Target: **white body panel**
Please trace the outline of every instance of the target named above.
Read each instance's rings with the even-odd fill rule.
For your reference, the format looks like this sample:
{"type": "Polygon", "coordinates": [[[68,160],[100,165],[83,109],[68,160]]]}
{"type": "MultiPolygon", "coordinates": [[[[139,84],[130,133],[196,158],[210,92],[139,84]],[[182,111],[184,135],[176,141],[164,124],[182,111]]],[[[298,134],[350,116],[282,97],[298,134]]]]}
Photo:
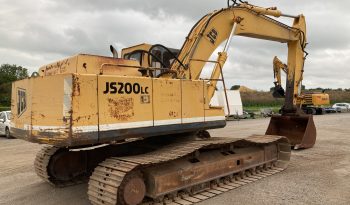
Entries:
{"type": "Polygon", "coordinates": [[[243,115],[243,107],[240,92],[236,90],[227,90],[227,95],[230,113],[230,115],[228,112],[226,100],[224,91],[222,90],[215,92],[210,104],[213,106],[219,106],[224,107],[225,113],[226,116],[231,115],[243,115]]]}
{"type": "Polygon", "coordinates": [[[6,128],[10,129],[10,125],[11,121],[10,122],[8,111],[3,111],[5,112],[0,112],[1,119],[5,120],[3,121],[4,122],[0,121],[0,135],[5,135],[5,130],[6,128]]]}

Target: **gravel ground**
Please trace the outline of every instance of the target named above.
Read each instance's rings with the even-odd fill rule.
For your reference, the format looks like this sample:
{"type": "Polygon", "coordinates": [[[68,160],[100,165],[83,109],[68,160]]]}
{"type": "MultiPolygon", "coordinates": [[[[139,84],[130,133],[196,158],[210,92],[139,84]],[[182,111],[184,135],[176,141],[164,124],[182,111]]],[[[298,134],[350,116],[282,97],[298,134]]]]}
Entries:
{"type": "MultiPolygon", "coordinates": [[[[228,192],[203,202],[198,205],[227,204],[321,204],[350,204],[350,114],[332,114],[334,115],[316,116],[315,121],[318,132],[317,142],[314,148],[306,150],[293,151],[290,167],[283,172],[228,192]]],[[[34,174],[33,163],[36,153],[42,146],[15,139],[11,140],[0,138],[0,204],[20,205],[43,204],[47,205],[54,204],[65,204],[84,205],[89,204],[87,197],[87,184],[64,188],[53,188],[34,174]]],[[[226,128],[210,132],[215,136],[245,137],[251,134],[263,134],[270,119],[258,119],[256,120],[249,120],[229,122],[226,128]]]]}

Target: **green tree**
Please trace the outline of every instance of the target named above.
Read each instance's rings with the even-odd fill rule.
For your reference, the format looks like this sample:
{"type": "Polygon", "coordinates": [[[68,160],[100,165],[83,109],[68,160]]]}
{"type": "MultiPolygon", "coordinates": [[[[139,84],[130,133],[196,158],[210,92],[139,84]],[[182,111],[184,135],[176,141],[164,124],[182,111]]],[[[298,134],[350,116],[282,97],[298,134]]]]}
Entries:
{"type": "Polygon", "coordinates": [[[21,66],[6,64],[2,64],[0,67],[0,105],[3,106],[10,106],[11,102],[11,91],[12,85],[11,85],[13,81],[20,80],[25,78],[28,77],[28,69],[24,68],[21,66]]]}

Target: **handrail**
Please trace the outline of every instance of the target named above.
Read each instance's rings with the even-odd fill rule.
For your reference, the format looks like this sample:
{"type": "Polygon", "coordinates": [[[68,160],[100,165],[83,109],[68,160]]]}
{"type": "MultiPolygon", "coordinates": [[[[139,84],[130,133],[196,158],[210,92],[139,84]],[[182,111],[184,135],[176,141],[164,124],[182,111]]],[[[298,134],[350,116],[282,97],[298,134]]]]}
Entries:
{"type": "MultiPolygon", "coordinates": [[[[221,64],[217,61],[207,60],[199,59],[195,59],[191,58],[190,61],[196,61],[210,63],[218,64],[220,69],[221,77],[221,79],[207,79],[209,80],[218,81],[222,81],[224,89],[225,98],[227,107],[228,115],[229,117],[230,115],[230,111],[228,99],[227,93],[226,86],[223,73],[221,64]]],[[[205,80],[204,78],[203,80],[205,80]]]]}

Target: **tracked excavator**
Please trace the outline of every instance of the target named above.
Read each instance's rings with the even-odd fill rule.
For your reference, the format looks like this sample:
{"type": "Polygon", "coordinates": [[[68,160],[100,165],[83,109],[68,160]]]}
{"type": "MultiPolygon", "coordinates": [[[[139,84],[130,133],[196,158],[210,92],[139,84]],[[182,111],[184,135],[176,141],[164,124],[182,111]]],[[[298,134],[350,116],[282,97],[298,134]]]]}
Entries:
{"type": "MultiPolygon", "coordinates": [[[[325,108],[325,106],[329,106],[330,104],[330,99],[329,94],[322,92],[303,92],[297,101],[297,106],[301,109],[306,113],[308,114],[317,115],[315,114],[321,115],[326,113],[325,108]]],[[[273,61],[273,66],[275,82],[274,81],[275,86],[274,90],[273,95],[276,98],[283,98],[285,92],[282,86],[281,79],[281,71],[282,71],[287,74],[288,70],[288,66],[276,57],[275,57],[273,61]]]]}
{"type": "Polygon", "coordinates": [[[30,78],[15,82],[12,86],[12,132],[14,136],[31,142],[46,144],[37,154],[34,164],[36,173],[43,179],[54,186],[61,187],[77,184],[88,180],[88,197],[91,203],[96,205],[117,204],[192,204],[282,171],[287,167],[290,157],[291,149],[289,141],[291,135],[297,139],[301,139],[314,128],[311,116],[305,116],[296,108],[296,101],[300,93],[298,88],[301,84],[306,41],[305,20],[303,15],[293,16],[284,14],[275,8],[264,8],[234,1],[234,3],[226,8],[207,14],[194,25],[180,50],[170,49],[160,45],[153,46],[145,44],[123,49],[122,58],[118,58],[118,53],[112,46],[113,58],[83,54],[73,56],[42,67],[30,78]],[[240,140],[233,136],[223,137],[211,137],[207,130],[224,127],[226,123],[223,108],[211,106],[209,102],[213,95],[218,82],[224,82],[222,72],[231,40],[234,35],[256,38],[284,43],[288,45],[288,75],[285,102],[282,116],[273,116],[266,135],[254,135],[240,140]],[[201,71],[206,63],[213,63],[213,71],[210,79],[200,79],[201,71]],[[294,19],[293,26],[288,26],[269,17],[287,16],[294,19]],[[209,57],[221,44],[225,45],[223,51],[219,52],[217,61],[208,61],[209,57]]]}

